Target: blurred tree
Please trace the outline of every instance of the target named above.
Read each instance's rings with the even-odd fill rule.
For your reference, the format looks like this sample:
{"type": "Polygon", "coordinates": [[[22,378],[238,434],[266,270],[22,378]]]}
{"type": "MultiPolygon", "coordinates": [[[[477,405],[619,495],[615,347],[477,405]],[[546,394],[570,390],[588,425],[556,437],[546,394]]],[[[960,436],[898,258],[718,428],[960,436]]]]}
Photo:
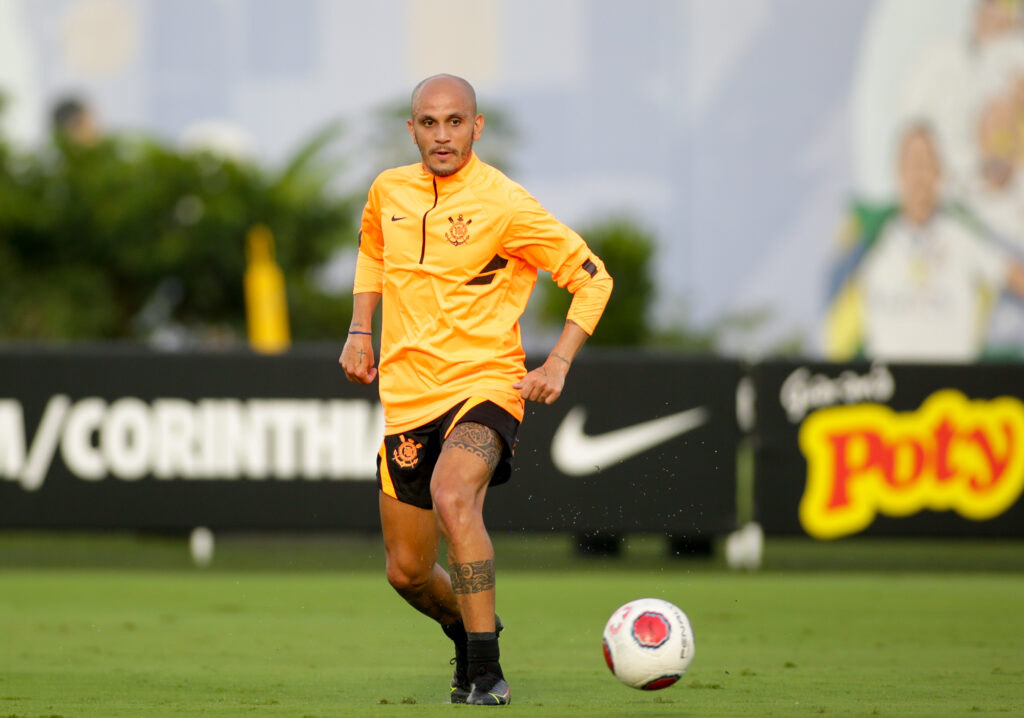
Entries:
{"type": "MultiPolygon", "coordinates": [[[[580,234],[603,261],[614,280],[614,289],[601,321],[599,329],[588,343],[610,346],[636,346],[646,343],[652,335],[649,313],[654,294],[654,285],[651,275],[651,263],[654,252],[654,238],[650,233],[626,217],[614,217],[580,230],[580,234]]],[[[563,325],[572,296],[549,280],[539,284],[543,294],[539,312],[543,321],[557,327],[563,325]]]]}
{"type": "Polygon", "coordinates": [[[0,337],[27,339],[145,339],[170,325],[192,340],[212,337],[241,342],[245,337],[242,282],[246,231],[255,223],[264,223],[274,232],[278,260],[285,274],[295,339],[336,339],[346,325],[351,306],[350,295],[331,296],[319,287],[314,273],[342,242],[352,243],[361,201],[333,194],[328,185],[338,168],[326,159],[326,149],[343,131],[334,123],[316,134],[279,170],[269,170],[207,152],[180,152],[151,139],[110,136],[91,146],[73,145],[56,136],[53,144],[35,152],[16,151],[0,137],[0,337]]]}
{"type": "Polygon", "coordinates": [[[666,326],[653,333],[647,343],[650,347],[688,354],[716,354],[752,360],[767,356],[780,357],[801,357],[805,349],[803,337],[796,332],[777,338],[765,347],[763,340],[755,340],[765,326],[772,321],[774,314],[769,307],[723,314],[702,326],[693,322],[684,307],[678,307],[678,313],[666,326]],[[750,347],[758,347],[756,351],[750,347]]]}
{"type": "MultiPolygon", "coordinates": [[[[348,285],[331,294],[320,281],[324,264],[340,254],[354,254],[356,233],[368,183],[361,179],[349,193],[337,192],[334,182],[343,166],[329,152],[347,133],[335,122],[310,137],[281,168],[270,169],[205,152],[183,152],[148,138],[109,136],[90,146],[73,145],[61,138],[37,151],[16,150],[0,136],[0,339],[149,339],[169,333],[180,342],[245,342],[243,283],[246,232],[257,222],[269,226],[274,235],[278,262],[284,272],[293,341],[338,340],[350,320],[352,300],[348,285]]],[[[664,347],[691,353],[721,350],[723,337],[752,332],[766,320],[760,315],[728,317],[703,330],[680,320],[667,330],[653,330],[650,313],[655,292],[651,274],[655,243],[652,234],[626,217],[614,217],[582,229],[581,233],[606,263],[615,280],[615,290],[592,342],[599,345],[664,347]]],[[[375,171],[419,160],[405,127],[409,99],[403,98],[379,109],[371,133],[369,159],[375,171]]],[[[510,116],[499,108],[483,109],[488,124],[476,149],[483,160],[508,172],[517,133],[510,116]]],[[[541,282],[537,319],[560,330],[571,297],[549,281],[541,282]]]]}
{"type": "MultiPolygon", "coordinates": [[[[724,315],[703,326],[697,325],[682,306],[676,307],[676,314],[663,327],[654,327],[651,316],[656,290],[652,274],[656,243],[652,234],[628,217],[617,215],[581,229],[580,233],[605,263],[615,282],[612,294],[598,329],[587,344],[626,347],[643,347],[687,354],[721,354],[748,357],[739,348],[755,345],[752,339],[773,317],[769,308],[724,315]]],[[[538,321],[558,331],[564,323],[572,296],[547,278],[539,283],[538,321]]],[[[782,356],[801,355],[804,343],[799,336],[788,336],[760,352],[765,355],[782,356]]]]}

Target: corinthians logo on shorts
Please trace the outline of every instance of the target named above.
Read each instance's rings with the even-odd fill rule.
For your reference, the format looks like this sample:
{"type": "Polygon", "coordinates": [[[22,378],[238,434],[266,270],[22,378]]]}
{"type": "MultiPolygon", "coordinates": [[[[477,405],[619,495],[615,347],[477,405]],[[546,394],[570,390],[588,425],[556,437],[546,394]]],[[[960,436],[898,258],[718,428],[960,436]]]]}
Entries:
{"type": "Polygon", "coordinates": [[[459,246],[467,242],[470,238],[468,230],[468,226],[472,223],[472,219],[463,220],[463,215],[459,214],[456,218],[448,217],[451,227],[445,234],[446,239],[454,246],[459,246]]]}
{"type": "Polygon", "coordinates": [[[392,458],[399,467],[407,469],[415,467],[420,461],[419,452],[423,444],[415,442],[412,438],[406,438],[403,434],[398,437],[402,440],[398,447],[394,450],[392,458]]]}

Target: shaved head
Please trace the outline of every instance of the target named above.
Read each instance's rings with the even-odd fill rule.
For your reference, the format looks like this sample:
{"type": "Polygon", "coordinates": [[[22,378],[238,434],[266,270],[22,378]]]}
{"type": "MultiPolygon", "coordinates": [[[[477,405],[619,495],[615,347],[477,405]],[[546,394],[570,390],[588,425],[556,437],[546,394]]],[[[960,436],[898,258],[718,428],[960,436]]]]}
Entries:
{"type": "Polygon", "coordinates": [[[477,115],[477,106],[475,90],[469,82],[460,77],[448,74],[438,74],[426,78],[417,84],[413,90],[411,100],[411,106],[412,114],[415,115],[421,94],[429,88],[447,86],[446,89],[455,89],[464,94],[469,103],[473,115],[477,115]]]}

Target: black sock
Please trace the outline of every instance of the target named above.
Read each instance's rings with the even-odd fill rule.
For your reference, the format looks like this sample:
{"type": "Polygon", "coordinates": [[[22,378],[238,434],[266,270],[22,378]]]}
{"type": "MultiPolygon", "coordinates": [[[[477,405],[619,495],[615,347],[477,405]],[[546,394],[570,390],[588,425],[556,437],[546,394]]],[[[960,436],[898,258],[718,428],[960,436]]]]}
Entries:
{"type": "Polygon", "coordinates": [[[491,673],[503,679],[503,676],[499,661],[500,655],[497,632],[484,632],[478,633],[468,632],[468,651],[469,675],[471,680],[482,673],[491,673]]]}
{"type": "Polygon", "coordinates": [[[467,641],[467,633],[465,629],[463,621],[461,619],[449,625],[442,625],[443,632],[458,646],[465,646],[467,641]]]}

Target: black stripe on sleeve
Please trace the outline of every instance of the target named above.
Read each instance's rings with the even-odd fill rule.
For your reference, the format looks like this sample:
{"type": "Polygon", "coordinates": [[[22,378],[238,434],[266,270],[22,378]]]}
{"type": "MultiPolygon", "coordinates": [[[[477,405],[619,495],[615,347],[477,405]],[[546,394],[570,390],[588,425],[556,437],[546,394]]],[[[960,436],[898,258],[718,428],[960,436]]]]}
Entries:
{"type": "Polygon", "coordinates": [[[588,273],[592,277],[594,277],[598,271],[596,266],[589,257],[582,265],[582,269],[588,273]]]}

